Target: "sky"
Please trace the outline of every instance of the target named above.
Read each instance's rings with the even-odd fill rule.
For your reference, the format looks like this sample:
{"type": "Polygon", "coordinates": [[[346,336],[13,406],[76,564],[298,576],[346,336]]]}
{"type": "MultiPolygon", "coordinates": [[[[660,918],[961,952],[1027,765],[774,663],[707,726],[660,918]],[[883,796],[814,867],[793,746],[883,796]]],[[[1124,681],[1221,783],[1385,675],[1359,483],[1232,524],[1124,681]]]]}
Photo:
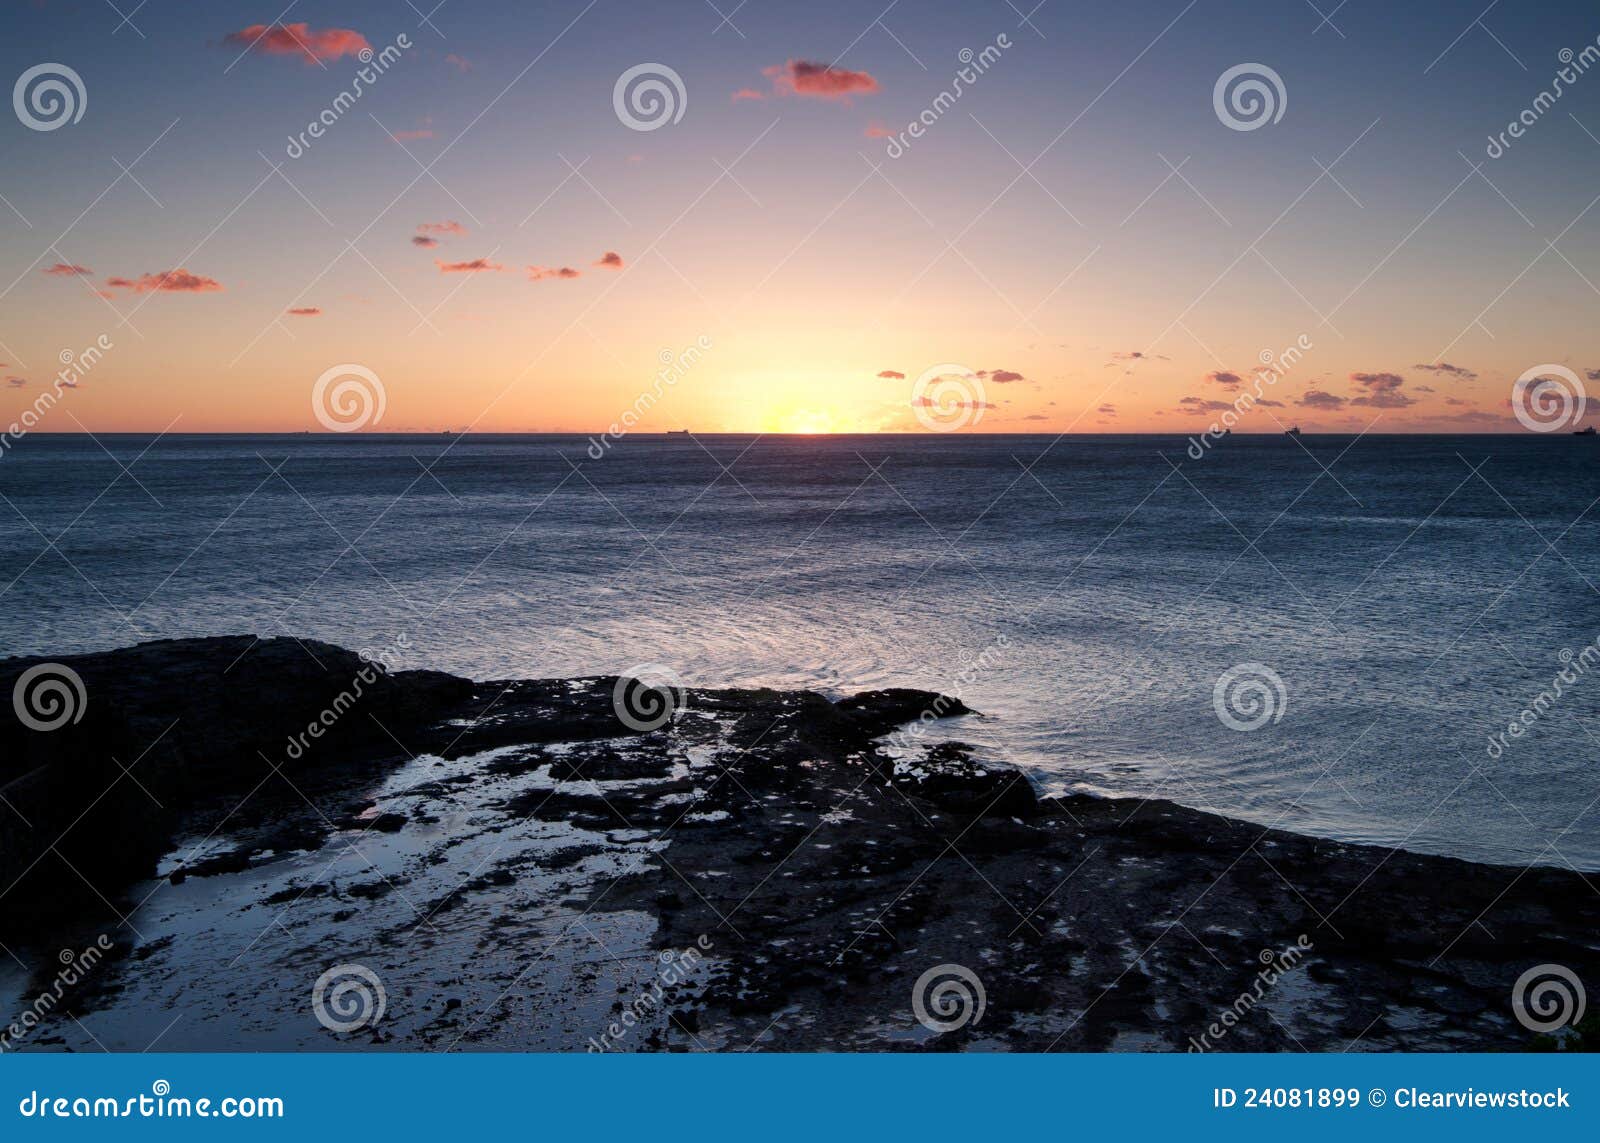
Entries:
{"type": "Polygon", "coordinates": [[[1571,53],[1600,43],[1600,16],[1590,4],[1449,2],[1140,0],[1091,7],[1057,0],[776,4],[773,0],[339,2],[3,0],[0,70],[14,89],[0,143],[0,423],[34,409],[39,431],[731,431],[1201,432],[1224,416],[1236,431],[1525,432],[1517,411],[1561,386],[1600,389],[1600,58],[1573,56],[1559,99],[1534,109],[1571,53]]]}

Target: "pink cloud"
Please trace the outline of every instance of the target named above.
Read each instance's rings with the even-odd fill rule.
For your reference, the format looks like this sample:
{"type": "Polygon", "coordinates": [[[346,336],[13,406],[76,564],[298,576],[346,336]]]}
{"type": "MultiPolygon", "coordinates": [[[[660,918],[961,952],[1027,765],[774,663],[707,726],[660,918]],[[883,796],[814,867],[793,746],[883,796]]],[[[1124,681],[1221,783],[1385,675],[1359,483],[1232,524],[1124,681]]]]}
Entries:
{"type": "Polygon", "coordinates": [[[1365,395],[1353,398],[1350,404],[1382,408],[1402,408],[1415,404],[1413,399],[1400,391],[1405,379],[1398,374],[1387,372],[1376,373],[1358,372],[1349,375],[1351,380],[1365,389],[1365,395]]]}
{"type": "Polygon", "coordinates": [[[430,139],[434,137],[434,132],[428,128],[419,128],[410,130],[404,130],[394,133],[394,139],[399,142],[430,139]]]}
{"type": "Polygon", "coordinates": [[[295,316],[322,316],[322,310],[318,307],[298,307],[288,309],[287,314],[295,316]]]}
{"type": "Polygon", "coordinates": [[[223,40],[225,44],[268,55],[301,55],[307,63],[336,60],[348,55],[356,55],[363,50],[371,51],[370,44],[364,36],[350,29],[332,28],[312,30],[307,22],[288,24],[256,24],[226,35],[223,40]]]}
{"type": "Polygon", "coordinates": [[[461,224],[453,219],[440,222],[425,222],[417,225],[417,230],[423,234],[444,234],[460,236],[466,235],[469,231],[461,224]]]}
{"type": "Polygon", "coordinates": [[[877,377],[885,379],[896,379],[903,380],[907,375],[903,372],[892,370],[883,370],[878,373],[877,377]]]}
{"type": "Polygon", "coordinates": [[[40,272],[50,275],[61,276],[92,276],[93,271],[85,266],[58,262],[49,267],[45,268],[40,272]]]}
{"type": "Polygon", "coordinates": [[[433,248],[439,246],[439,240],[429,236],[422,235],[412,236],[411,241],[413,245],[423,248],[433,248]]]}
{"type": "Polygon", "coordinates": [[[863,133],[865,137],[874,139],[883,138],[890,138],[894,137],[894,132],[889,128],[877,123],[871,123],[865,128],[863,133]]]}
{"type": "Polygon", "coordinates": [[[527,266],[527,272],[530,281],[539,281],[553,278],[558,279],[574,279],[581,276],[581,272],[571,267],[554,268],[538,266],[527,266]]]}
{"type": "Polygon", "coordinates": [[[826,64],[804,60],[789,59],[784,65],[776,65],[763,69],[763,74],[772,80],[774,92],[778,94],[848,102],[853,95],[872,94],[881,90],[878,81],[866,72],[832,67],[826,64]]]}
{"type": "Polygon", "coordinates": [[[1243,382],[1239,374],[1225,370],[1217,370],[1207,374],[1205,379],[1227,388],[1236,388],[1243,382]]]}
{"type": "Polygon", "coordinates": [[[473,70],[473,64],[465,58],[451,52],[444,57],[445,62],[453,66],[459,71],[464,73],[473,70]]]}
{"type": "Polygon", "coordinates": [[[491,262],[486,258],[479,258],[461,262],[449,263],[435,259],[441,273],[470,272],[487,272],[501,271],[506,268],[501,264],[491,262]]]}
{"type": "Polygon", "coordinates": [[[1024,380],[1024,376],[1019,372],[1001,369],[979,371],[978,376],[1000,384],[1004,384],[1024,380]]]}
{"type": "Polygon", "coordinates": [[[750,87],[745,87],[732,92],[731,101],[735,103],[749,101],[764,101],[767,95],[750,87]]]}
{"type": "Polygon", "coordinates": [[[117,289],[127,289],[137,293],[162,292],[196,293],[221,291],[225,288],[213,278],[194,274],[182,268],[153,273],[145,273],[134,279],[122,277],[111,277],[106,280],[106,286],[117,289]]]}
{"type": "Polygon", "coordinates": [[[607,251],[593,264],[598,267],[621,270],[624,266],[624,261],[616,251],[607,251]]]}

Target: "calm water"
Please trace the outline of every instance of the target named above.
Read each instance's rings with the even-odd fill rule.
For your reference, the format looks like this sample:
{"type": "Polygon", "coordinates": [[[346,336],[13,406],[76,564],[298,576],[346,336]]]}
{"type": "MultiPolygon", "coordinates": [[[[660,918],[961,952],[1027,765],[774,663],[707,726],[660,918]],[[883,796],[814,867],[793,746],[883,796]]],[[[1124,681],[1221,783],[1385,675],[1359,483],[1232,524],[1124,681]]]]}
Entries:
{"type": "Polygon", "coordinates": [[[366,649],[407,645],[400,662],[486,678],[611,673],[659,662],[691,684],[802,684],[837,693],[884,683],[956,690],[988,717],[962,725],[960,736],[1030,768],[1046,786],[1159,796],[1299,831],[1494,861],[1600,867],[1600,671],[1581,679],[1496,759],[1487,740],[1547,687],[1570,651],[1600,637],[1599,448],[1589,439],[1527,437],[1231,438],[1194,462],[1176,437],[1031,437],[628,438],[594,461],[581,437],[327,437],[26,437],[0,464],[0,652],[62,654],[172,636],[293,633],[366,649]],[[1218,677],[1240,664],[1264,664],[1283,682],[1263,684],[1277,720],[1247,732],[1226,726],[1213,705],[1218,677]]]}

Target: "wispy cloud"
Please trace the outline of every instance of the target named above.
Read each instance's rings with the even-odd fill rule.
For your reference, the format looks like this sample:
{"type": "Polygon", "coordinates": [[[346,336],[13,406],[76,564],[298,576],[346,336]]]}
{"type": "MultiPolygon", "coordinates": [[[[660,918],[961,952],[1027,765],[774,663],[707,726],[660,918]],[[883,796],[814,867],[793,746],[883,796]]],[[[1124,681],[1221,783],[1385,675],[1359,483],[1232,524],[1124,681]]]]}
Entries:
{"type": "Polygon", "coordinates": [[[549,279],[574,279],[581,276],[581,271],[570,267],[555,268],[531,265],[527,269],[528,278],[532,281],[539,281],[549,279]]]}
{"type": "Polygon", "coordinates": [[[1473,370],[1446,362],[1441,362],[1436,364],[1417,364],[1412,367],[1423,371],[1452,376],[1465,380],[1475,380],[1479,375],[1473,370]]]}
{"type": "Polygon", "coordinates": [[[224,36],[223,44],[266,55],[299,55],[308,63],[336,60],[348,55],[355,55],[363,49],[370,50],[370,44],[362,34],[350,29],[337,28],[311,29],[307,22],[287,24],[255,24],[224,36]]]}
{"type": "Polygon", "coordinates": [[[93,271],[85,266],[58,262],[41,270],[44,274],[56,276],[92,276],[93,271]]]}
{"type": "Polygon", "coordinates": [[[837,101],[848,103],[852,96],[876,93],[881,89],[877,80],[867,72],[833,67],[823,63],[800,59],[791,59],[780,65],[774,65],[763,69],[763,74],[771,80],[776,94],[837,101]]]}
{"type": "Polygon", "coordinates": [[[287,314],[295,316],[321,316],[323,311],[318,307],[298,307],[288,309],[287,314]]]}
{"type": "Polygon", "coordinates": [[[906,373],[895,370],[882,370],[877,375],[878,378],[887,379],[898,379],[902,380],[906,378],[906,373]]]}
{"type": "Polygon", "coordinates": [[[592,264],[597,267],[620,270],[624,267],[624,260],[616,251],[607,251],[592,264]]]}
{"type": "Polygon", "coordinates": [[[1404,408],[1416,403],[1411,397],[1401,392],[1405,379],[1400,375],[1390,372],[1369,373],[1358,372],[1350,374],[1350,379],[1365,390],[1365,394],[1352,399],[1351,404],[1381,408],[1404,408]]]}
{"type": "Polygon", "coordinates": [[[480,257],[472,260],[450,263],[435,259],[436,263],[442,273],[475,272],[490,272],[501,271],[506,268],[501,264],[492,262],[485,258],[480,257]]]}
{"type": "Polygon", "coordinates": [[[113,289],[125,289],[137,293],[163,292],[196,293],[223,291],[224,287],[216,279],[192,273],[183,267],[154,273],[145,273],[136,278],[114,277],[106,279],[106,285],[113,289]]]}

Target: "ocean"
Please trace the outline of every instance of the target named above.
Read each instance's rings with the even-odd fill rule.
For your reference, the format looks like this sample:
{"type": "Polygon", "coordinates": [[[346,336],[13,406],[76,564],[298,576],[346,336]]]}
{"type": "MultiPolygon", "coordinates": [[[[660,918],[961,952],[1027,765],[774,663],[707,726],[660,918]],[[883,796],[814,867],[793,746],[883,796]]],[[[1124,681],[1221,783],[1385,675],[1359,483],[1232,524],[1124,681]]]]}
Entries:
{"type": "Polygon", "coordinates": [[[583,436],[27,435],[0,459],[0,654],[54,655],[124,646],[148,639],[252,632],[313,638],[380,653],[394,666],[438,668],[481,679],[664,671],[690,686],[807,686],[834,696],[893,684],[954,692],[980,714],[939,729],[1026,769],[1043,788],[1165,799],[1297,832],[1490,862],[1600,868],[1600,589],[1600,447],[1587,438],[1520,436],[1231,436],[1194,456],[1181,436],[630,436],[602,443],[583,436]]]}

